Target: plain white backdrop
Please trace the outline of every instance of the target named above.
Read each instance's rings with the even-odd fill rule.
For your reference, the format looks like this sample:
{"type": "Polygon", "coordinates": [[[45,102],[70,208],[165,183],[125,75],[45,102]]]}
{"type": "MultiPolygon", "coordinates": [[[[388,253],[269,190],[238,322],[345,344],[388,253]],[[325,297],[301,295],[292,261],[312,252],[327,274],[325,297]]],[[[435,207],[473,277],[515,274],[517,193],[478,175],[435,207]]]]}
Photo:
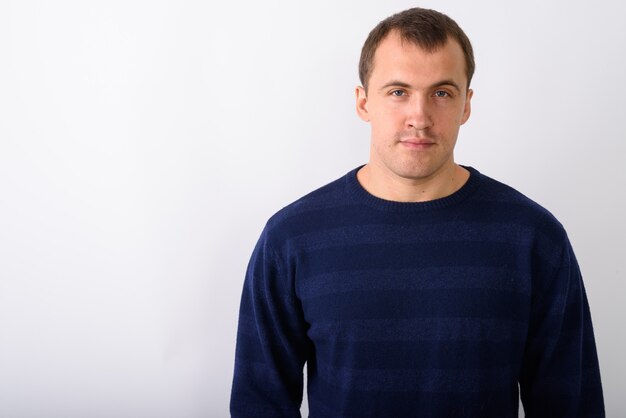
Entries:
{"type": "Polygon", "coordinates": [[[237,315],[245,268],[255,242],[268,217],[289,202],[368,161],[369,127],[355,116],[354,99],[359,51],[371,27],[392,13],[417,5],[446,12],[464,28],[474,45],[477,60],[472,117],[461,130],[456,159],[513,186],[551,210],[567,228],[582,269],[593,315],[608,417],[626,416],[622,382],[626,372],[624,321],[625,270],[626,110],[626,7],[619,1],[424,1],[418,4],[409,1],[223,2],[156,0],[68,1],[0,0],[0,417],[76,417],[227,417],[234,356],[237,315]]]}

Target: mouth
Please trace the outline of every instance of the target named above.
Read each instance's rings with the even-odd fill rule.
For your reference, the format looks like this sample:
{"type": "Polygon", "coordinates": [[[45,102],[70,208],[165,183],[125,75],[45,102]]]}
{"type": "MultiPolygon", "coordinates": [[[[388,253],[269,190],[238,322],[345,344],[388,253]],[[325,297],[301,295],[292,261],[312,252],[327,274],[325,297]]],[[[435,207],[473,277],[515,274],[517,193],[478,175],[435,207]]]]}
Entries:
{"type": "Polygon", "coordinates": [[[408,149],[419,150],[426,150],[436,145],[434,141],[426,139],[410,138],[404,139],[399,141],[402,146],[408,149]]]}

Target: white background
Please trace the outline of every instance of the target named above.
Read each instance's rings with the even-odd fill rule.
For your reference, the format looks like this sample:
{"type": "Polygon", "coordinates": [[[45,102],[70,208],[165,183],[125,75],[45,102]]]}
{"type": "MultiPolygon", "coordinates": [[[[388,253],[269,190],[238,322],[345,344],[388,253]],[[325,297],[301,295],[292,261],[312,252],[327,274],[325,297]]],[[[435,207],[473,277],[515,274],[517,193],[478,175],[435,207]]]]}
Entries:
{"type": "MultiPolygon", "coordinates": [[[[353,112],[359,50],[370,29],[386,16],[416,4],[406,1],[225,2],[189,1],[66,1],[0,0],[0,417],[226,417],[232,376],[238,306],[245,268],[255,242],[267,218],[283,206],[368,160],[369,128],[353,112]]],[[[619,1],[513,1],[423,1],[421,5],[449,13],[465,30],[474,44],[477,59],[472,118],[461,130],[456,160],[512,185],[551,210],[567,228],[581,265],[593,314],[608,416],[626,416],[623,382],[626,371],[624,321],[625,197],[626,42],[625,7],[619,1]]]]}

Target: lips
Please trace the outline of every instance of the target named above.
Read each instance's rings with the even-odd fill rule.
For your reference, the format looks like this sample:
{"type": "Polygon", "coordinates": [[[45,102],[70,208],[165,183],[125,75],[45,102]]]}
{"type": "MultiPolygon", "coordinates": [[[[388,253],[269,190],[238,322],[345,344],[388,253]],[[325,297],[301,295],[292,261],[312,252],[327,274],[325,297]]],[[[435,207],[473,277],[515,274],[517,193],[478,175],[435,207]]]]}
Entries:
{"type": "Polygon", "coordinates": [[[421,150],[425,150],[430,148],[434,146],[435,142],[425,139],[419,139],[408,139],[400,140],[400,143],[405,147],[409,149],[421,150]]]}

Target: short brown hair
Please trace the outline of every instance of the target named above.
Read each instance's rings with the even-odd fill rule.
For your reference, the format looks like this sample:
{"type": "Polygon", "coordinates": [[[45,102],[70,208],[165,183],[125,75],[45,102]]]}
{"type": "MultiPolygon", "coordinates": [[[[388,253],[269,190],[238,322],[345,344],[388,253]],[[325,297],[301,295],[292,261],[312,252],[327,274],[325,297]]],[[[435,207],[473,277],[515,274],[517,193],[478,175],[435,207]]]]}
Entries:
{"type": "Polygon", "coordinates": [[[359,66],[359,78],[366,91],[370,76],[373,70],[375,52],[382,40],[392,31],[398,31],[402,39],[412,42],[428,52],[433,52],[444,45],[449,37],[456,40],[460,45],[464,54],[466,66],[467,86],[469,88],[475,67],[473,49],[467,36],[454,20],[446,15],[434,10],[418,8],[412,8],[391,16],[380,22],[369,34],[362,48],[359,66]]]}

